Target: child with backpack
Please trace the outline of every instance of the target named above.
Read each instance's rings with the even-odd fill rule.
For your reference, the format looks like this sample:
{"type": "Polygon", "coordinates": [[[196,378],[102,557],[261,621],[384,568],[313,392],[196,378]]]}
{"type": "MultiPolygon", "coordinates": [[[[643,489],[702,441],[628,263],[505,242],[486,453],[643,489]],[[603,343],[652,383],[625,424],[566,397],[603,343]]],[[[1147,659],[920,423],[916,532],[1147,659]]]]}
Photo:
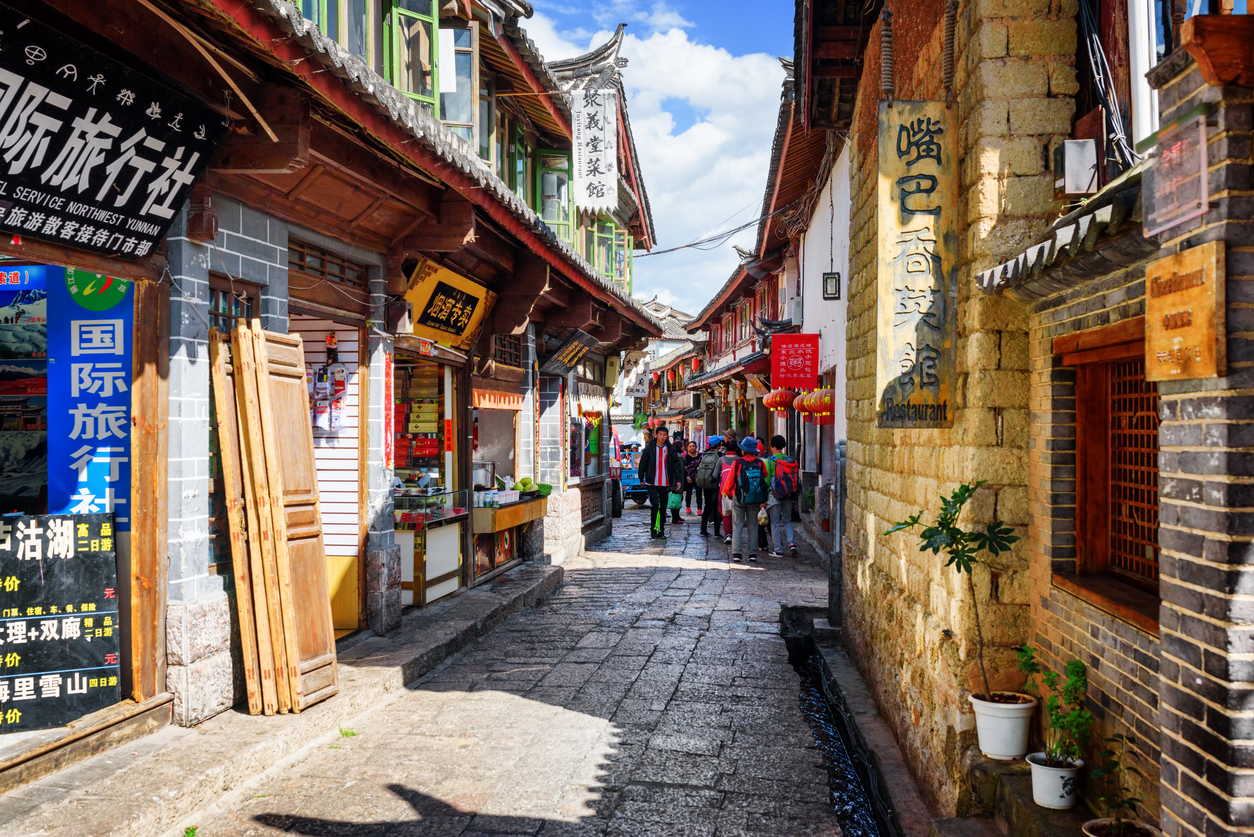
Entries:
{"type": "Polygon", "coordinates": [[[792,514],[799,491],[800,478],[799,463],[785,453],[787,440],[782,435],[774,435],[770,441],[772,452],[767,464],[771,475],[771,491],[766,505],[771,525],[771,557],[783,557],[782,543],[786,531],[788,547],[792,555],[797,555],[792,519],[792,514]]]}
{"type": "Polygon", "coordinates": [[[759,447],[756,439],[748,436],[740,445],[741,455],[724,474],[721,493],[731,499],[733,524],[732,543],[732,560],[739,563],[747,552],[748,561],[757,561],[758,512],[769,497],[769,476],[766,465],[759,455],[759,447]]]}

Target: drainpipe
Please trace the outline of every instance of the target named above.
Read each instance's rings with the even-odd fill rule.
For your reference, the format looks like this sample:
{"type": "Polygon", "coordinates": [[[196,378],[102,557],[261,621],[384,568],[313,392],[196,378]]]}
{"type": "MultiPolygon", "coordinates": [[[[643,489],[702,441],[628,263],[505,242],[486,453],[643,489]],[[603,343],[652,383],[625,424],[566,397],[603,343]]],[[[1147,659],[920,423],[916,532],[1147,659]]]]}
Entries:
{"type": "Polygon", "coordinates": [[[842,590],[843,582],[843,534],[845,526],[845,499],[847,490],[846,477],[846,440],[839,440],[836,445],[834,468],[834,481],[829,485],[832,526],[832,552],[829,558],[828,623],[835,629],[841,630],[843,621],[842,590]]]}

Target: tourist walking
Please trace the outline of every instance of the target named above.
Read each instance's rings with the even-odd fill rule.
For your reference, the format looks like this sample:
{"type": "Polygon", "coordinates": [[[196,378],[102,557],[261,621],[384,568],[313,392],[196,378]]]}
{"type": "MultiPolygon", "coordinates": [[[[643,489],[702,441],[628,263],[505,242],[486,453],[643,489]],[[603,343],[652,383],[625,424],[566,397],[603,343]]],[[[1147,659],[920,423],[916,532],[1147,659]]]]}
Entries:
{"type": "Polygon", "coordinates": [[[702,457],[695,441],[688,441],[683,457],[685,472],[685,510],[686,514],[692,514],[693,496],[695,494],[698,514],[703,511],[703,492],[696,483],[696,473],[702,457]]]}
{"type": "Polygon", "coordinates": [[[671,447],[668,442],[669,433],[666,427],[660,426],[654,429],[653,437],[641,454],[638,469],[638,477],[648,492],[651,511],[651,538],[664,538],[670,492],[681,494],[683,479],[683,465],[680,457],[671,447]]]}
{"type": "Polygon", "coordinates": [[[769,495],[769,480],[766,465],[759,456],[759,448],[756,438],[748,437],[740,445],[741,455],[725,474],[721,492],[731,498],[733,523],[732,544],[732,561],[739,562],[746,556],[750,562],[756,560],[758,548],[758,514],[769,495]]]}
{"type": "Polygon", "coordinates": [[[770,523],[771,557],[782,557],[785,538],[791,555],[797,555],[792,515],[799,489],[799,463],[786,453],[787,441],[782,435],[775,435],[770,439],[771,455],[767,461],[771,488],[767,503],[767,510],[770,523]]]}
{"type": "MultiPolygon", "coordinates": [[[[723,437],[713,436],[708,441],[707,449],[700,459],[695,474],[695,483],[704,504],[700,526],[700,536],[708,536],[711,522],[717,527],[721,519],[720,500],[718,493],[719,483],[722,471],[721,459],[723,437]]],[[[719,534],[717,528],[715,534],[719,534]]]]}
{"type": "MultiPolygon", "coordinates": [[[[724,476],[729,468],[739,459],[740,452],[737,433],[733,430],[729,430],[724,434],[723,441],[724,454],[720,459],[719,485],[721,487],[724,476]]],[[[731,498],[720,495],[720,514],[725,544],[731,545],[732,527],[731,498]]]]}

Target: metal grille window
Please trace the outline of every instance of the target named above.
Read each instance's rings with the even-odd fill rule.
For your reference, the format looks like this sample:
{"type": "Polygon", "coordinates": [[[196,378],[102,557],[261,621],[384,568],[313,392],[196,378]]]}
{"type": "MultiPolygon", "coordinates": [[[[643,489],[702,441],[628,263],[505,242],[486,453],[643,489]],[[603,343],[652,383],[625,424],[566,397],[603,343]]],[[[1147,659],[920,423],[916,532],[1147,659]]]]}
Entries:
{"type": "Polygon", "coordinates": [[[212,274],[210,278],[209,305],[209,317],[210,325],[225,333],[230,331],[238,320],[250,320],[256,315],[259,289],[255,286],[212,274]]]}
{"type": "Polygon", "coordinates": [[[289,269],[299,271],[305,274],[364,289],[367,281],[367,270],[365,266],[346,259],[322,247],[292,238],[289,242],[289,269]]]}
{"type": "Polygon", "coordinates": [[[1158,576],[1158,397],[1156,385],[1145,380],[1145,361],[1137,358],[1110,363],[1110,537],[1109,572],[1139,581],[1157,582],[1158,576]]]}
{"type": "Polygon", "coordinates": [[[522,367],[522,352],[521,335],[495,334],[493,338],[492,359],[499,363],[514,367],[522,367]]]}

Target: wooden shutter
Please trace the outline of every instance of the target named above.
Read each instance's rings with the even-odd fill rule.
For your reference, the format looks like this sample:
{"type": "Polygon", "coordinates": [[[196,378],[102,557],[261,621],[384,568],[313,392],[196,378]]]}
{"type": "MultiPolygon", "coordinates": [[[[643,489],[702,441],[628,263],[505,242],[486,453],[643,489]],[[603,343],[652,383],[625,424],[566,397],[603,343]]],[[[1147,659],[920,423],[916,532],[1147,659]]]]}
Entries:
{"type": "Polygon", "coordinates": [[[259,320],[253,320],[252,329],[255,344],[262,444],[270,483],[275,544],[288,677],[296,712],[338,691],[338,678],[311,422],[302,339],[297,335],[283,335],[261,331],[259,320]]]}

